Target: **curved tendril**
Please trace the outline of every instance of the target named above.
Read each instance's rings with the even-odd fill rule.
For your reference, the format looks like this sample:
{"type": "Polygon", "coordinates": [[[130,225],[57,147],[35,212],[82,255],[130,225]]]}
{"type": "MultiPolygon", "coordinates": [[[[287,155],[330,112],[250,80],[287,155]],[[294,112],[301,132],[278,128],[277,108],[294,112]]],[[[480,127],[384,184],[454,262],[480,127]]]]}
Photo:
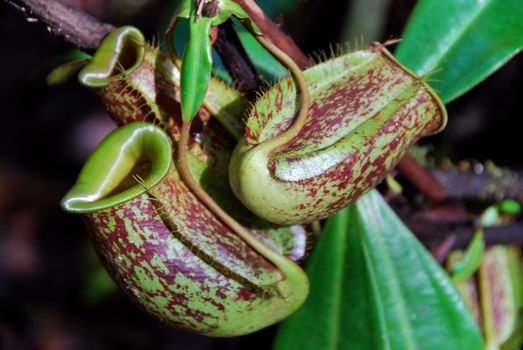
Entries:
{"type": "Polygon", "coordinates": [[[282,133],[273,138],[261,143],[273,149],[283,145],[296,137],[305,125],[309,114],[310,104],[310,94],[306,79],[302,71],[294,61],[284,52],[264,36],[258,34],[257,38],[260,43],[274,56],[283,64],[288,67],[295,80],[297,88],[300,93],[299,101],[300,103],[300,109],[292,125],[282,133]]]}
{"type": "Polygon", "coordinates": [[[282,273],[288,270],[289,263],[294,264],[286,257],[274,251],[268,247],[257,238],[246,228],[224,211],[214,200],[200,185],[195,179],[189,167],[187,159],[188,149],[188,143],[190,136],[191,121],[184,120],[182,126],[180,137],[178,144],[178,165],[181,178],[190,190],[205,206],[211,212],[221,221],[250,246],[261,255],[278,267],[282,273]]]}
{"type": "MultiPolygon", "coordinates": [[[[282,272],[287,270],[286,265],[289,265],[290,260],[267,247],[259,240],[246,228],[224,211],[214,200],[200,185],[195,179],[192,174],[187,161],[188,145],[190,134],[191,120],[183,120],[180,138],[178,141],[178,163],[180,175],[183,181],[194,195],[220,220],[249,245],[260,254],[279,268],[282,272]]],[[[262,35],[258,33],[253,33],[261,44],[289,69],[295,80],[299,94],[300,109],[293,124],[286,131],[265,143],[275,148],[288,142],[298,134],[306,123],[309,112],[310,98],[309,91],[305,77],[303,73],[296,63],[284,52],[262,35]]],[[[181,61],[174,46],[172,38],[177,23],[178,17],[174,17],[170,24],[166,33],[169,53],[171,58],[176,65],[181,69],[181,61]]]]}

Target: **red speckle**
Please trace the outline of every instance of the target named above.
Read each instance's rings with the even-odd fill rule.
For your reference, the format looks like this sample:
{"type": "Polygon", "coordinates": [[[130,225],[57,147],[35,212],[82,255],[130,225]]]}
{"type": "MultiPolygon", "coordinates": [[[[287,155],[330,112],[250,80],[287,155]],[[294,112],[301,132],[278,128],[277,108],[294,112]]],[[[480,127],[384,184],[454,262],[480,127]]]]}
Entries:
{"type": "Polygon", "coordinates": [[[240,289],[237,295],[236,300],[249,301],[254,299],[253,293],[247,289],[243,288],[241,289],[240,289]]]}
{"type": "Polygon", "coordinates": [[[226,297],[226,293],[225,295],[221,290],[217,289],[215,293],[217,297],[221,298],[222,299],[226,299],[227,295],[226,297]]]}

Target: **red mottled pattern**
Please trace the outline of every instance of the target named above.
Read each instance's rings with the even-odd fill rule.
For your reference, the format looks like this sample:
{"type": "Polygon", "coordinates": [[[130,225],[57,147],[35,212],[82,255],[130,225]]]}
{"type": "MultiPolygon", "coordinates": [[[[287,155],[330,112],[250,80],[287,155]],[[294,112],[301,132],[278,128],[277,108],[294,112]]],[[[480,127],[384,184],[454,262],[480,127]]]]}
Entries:
{"type": "MultiPolygon", "coordinates": [[[[437,128],[440,124],[439,120],[419,118],[420,111],[418,103],[427,99],[427,95],[421,90],[415,100],[396,112],[375,137],[369,138],[365,144],[355,152],[351,153],[344,161],[331,168],[320,176],[294,182],[281,181],[281,185],[287,185],[289,191],[294,190],[296,185],[309,189],[309,196],[314,199],[310,205],[296,206],[300,217],[312,216],[320,210],[327,216],[335,213],[356,200],[365,192],[379,184],[388,173],[398,162],[411,144],[418,140],[421,136],[437,128]],[[381,137],[388,134],[394,134],[395,136],[392,142],[378,144],[381,137]],[[359,167],[363,174],[368,168],[373,170],[366,176],[355,177],[354,167],[359,167]],[[380,155],[375,156],[376,148],[380,151],[380,155]]],[[[296,158],[294,159],[287,159],[288,167],[296,167],[302,159],[296,158]]],[[[276,171],[277,161],[272,161],[269,165],[273,173],[276,171]]],[[[432,113],[437,112],[435,108],[432,113]]]]}
{"type": "Polygon", "coordinates": [[[195,245],[210,256],[214,257],[219,264],[226,267],[252,282],[259,285],[263,284],[268,285],[280,280],[281,276],[277,271],[274,266],[261,257],[246,243],[224,225],[205,208],[183,183],[176,172],[172,171],[168,177],[152,190],[156,198],[160,200],[165,210],[170,213],[179,233],[188,241],[195,245]],[[269,276],[268,271],[272,271],[273,276],[269,276]]]}
{"type": "MultiPolygon", "coordinates": [[[[396,95],[400,93],[414,81],[413,77],[401,73],[401,69],[395,65],[383,65],[381,69],[361,70],[355,74],[349,75],[330,85],[328,89],[324,89],[315,95],[311,103],[310,117],[308,122],[297,137],[285,147],[285,154],[297,152],[305,148],[322,148],[337,141],[371,116],[379,112],[396,95]],[[392,75],[397,76],[394,80],[388,79],[392,75]]],[[[287,126],[282,126],[285,130],[287,126]]]]}
{"type": "MultiPolygon", "coordinates": [[[[306,193],[302,200],[297,201],[294,207],[279,210],[286,217],[280,222],[308,222],[303,218],[317,219],[327,217],[353,202],[369,189],[377,185],[396,164],[410,146],[421,137],[438,130],[445,121],[437,101],[423,82],[402,67],[378,45],[370,49],[355,53],[367,58],[358,60],[348,55],[324,63],[323,74],[319,74],[320,65],[304,72],[309,83],[311,98],[309,120],[298,135],[285,145],[273,151],[267,164],[280,193],[306,193]],[[351,59],[357,63],[352,66],[345,64],[351,59]]],[[[298,108],[296,101],[296,90],[291,79],[286,78],[271,89],[255,104],[248,121],[246,133],[249,143],[257,144],[276,136],[291,125],[298,108]]]]}
{"type": "MultiPolygon", "coordinates": [[[[170,59],[156,48],[146,45],[143,62],[132,73],[121,73],[111,77],[109,84],[105,87],[95,91],[116,123],[120,125],[136,121],[149,121],[163,125],[176,142],[181,124],[179,97],[179,85],[174,82],[179,80],[179,72],[170,59]]],[[[253,233],[270,246],[283,254],[290,253],[290,257],[296,260],[301,259],[306,249],[304,243],[307,232],[301,227],[288,227],[278,228],[256,217],[246,209],[230,190],[228,179],[228,165],[234,142],[222,126],[213,118],[209,120],[201,113],[202,120],[193,123],[195,138],[190,145],[190,152],[204,165],[207,174],[213,174],[201,180],[202,185],[224,209],[229,210],[231,214],[245,225],[254,229],[253,233]]],[[[229,106],[235,111],[241,104],[229,106]]]]}
{"type": "MultiPolygon", "coordinates": [[[[288,283],[279,270],[213,216],[195,197],[182,182],[173,165],[167,177],[139,197],[105,210],[84,215],[97,251],[106,267],[119,286],[123,288],[133,301],[154,316],[165,322],[189,330],[211,335],[226,336],[237,334],[236,327],[246,333],[278,321],[289,313],[287,305],[293,302],[279,295],[276,288],[288,283]]],[[[211,96],[209,111],[202,109],[192,131],[194,136],[190,143],[190,165],[204,188],[227,210],[233,211],[232,215],[245,225],[263,242],[276,251],[298,261],[306,252],[306,232],[302,226],[276,226],[254,216],[232,194],[228,181],[228,165],[234,142],[221,125],[209,117],[210,110],[219,109],[234,117],[244,102],[234,100],[237,94],[226,91],[228,103],[220,105],[219,96],[211,96]]],[[[169,58],[156,49],[146,45],[144,59],[137,69],[129,73],[122,72],[111,77],[107,86],[96,91],[112,118],[120,125],[136,121],[148,121],[161,125],[177,141],[181,124],[179,100],[179,73],[169,58]]],[[[210,85],[219,90],[219,84],[210,85]]]]}
{"type": "Polygon", "coordinates": [[[110,82],[106,87],[96,90],[97,94],[116,123],[120,125],[134,121],[148,121],[155,122],[169,128],[172,133],[178,135],[181,121],[181,115],[179,103],[179,86],[173,83],[173,79],[177,79],[178,72],[175,66],[165,55],[155,48],[146,45],[143,61],[133,72],[118,74],[110,78],[110,82]]]}
{"type": "MultiPolygon", "coordinates": [[[[162,320],[183,328],[205,332],[211,332],[223,317],[225,310],[221,300],[235,301],[230,295],[236,295],[237,301],[251,301],[260,297],[254,291],[208,265],[177,239],[165,224],[155,210],[147,194],[143,194],[131,201],[97,213],[86,215],[86,220],[91,232],[94,243],[106,267],[119,285],[123,287],[131,299],[147,311],[162,320]],[[213,312],[205,312],[208,307],[213,312]],[[199,302],[206,306],[199,306],[199,302]]],[[[249,258],[238,261],[244,265],[240,267],[259,275],[260,270],[271,271],[281,278],[278,271],[255,253],[243,241],[231,239],[220,250],[219,258],[228,259],[232,249],[249,258]]],[[[232,234],[215,222],[217,227],[215,231],[224,236],[232,234]]],[[[186,236],[196,232],[182,230],[186,236]]]]}

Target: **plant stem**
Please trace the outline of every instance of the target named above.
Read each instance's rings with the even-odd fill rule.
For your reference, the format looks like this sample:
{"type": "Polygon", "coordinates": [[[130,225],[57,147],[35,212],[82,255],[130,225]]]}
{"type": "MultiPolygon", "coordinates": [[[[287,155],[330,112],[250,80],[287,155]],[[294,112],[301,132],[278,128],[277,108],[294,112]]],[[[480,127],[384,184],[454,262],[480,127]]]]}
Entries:
{"type": "Polygon", "coordinates": [[[413,158],[410,155],[406,154],[397,165],[397,169],[421,192],[427,197],[431,199],[434,202],[441,202],[445,197],[445,189],[438,179],[433,175],[431,171],[421,165],[413,158]]]}
{"type": "Polygon", "coordinates": [[[281,62],[287,67],[289,68],[295,80],[297,89],[300,93],[299,97],[300,107],[299,111],[292,125],[285,131],[273,138],[263,142],[263,145],[269,146],[272,150],[288,142],[298,135],[305,125],[308,119],[310,103],[310,98],[309,89],[304,75],[300,68],[294,61],[294,60],[281,50],[267,38],[263,36],[257,36],[258,41],[281,62]]]}
{"type": "Polygon", "coordinates": [[[249,58],[239,38],[231,21],[228,21],[219,26],[217,39],[214,44],[214,47],[222,59],[222,61],[226,68],[238,87],[239,91],[246,93],[250,96],[257,90],[260,84],[259,74],[249,58]]]}
{"type": "Polygon", "coordinates": [[[454,247],[456,240],[456,235],[452,234],[450,235],[449,235],[433,248],[430,250],[433,257],[441,264],[443,264],[450,253],[454,247]]]}
{"type": "Polygon", "coordinates": [[[523,204],[523,173],[499,168],[492,170],[488,169],[494,166],[482,165],[483,170],[479,173],[473,170],[474,169],[463,171],[457,168],[445,169],[434,169],[432,172],[443,185],[447,198],[464,199],[469,199],[490,202],[498,201],[504,198],[514,198],[523,204]]]}
{"type": "Polygon", "coordinates": [[[63,40],[81,49],[96,49],[101,41],[107,34],[115,29],[113,25],[101,22],[84,12],[56,0],[3,0],[17,9],[28,19],[35,19],[45,25],[50,33],[63,38],[63,40]]]}
{"type": "MultiPolygon", "coordinates": [[[[403,217],[406,224],[423,244],[429,247],[439,244],[445,240],[447,236],[454,235],[455,237],[449,250],[462,249],[466,247],[473,235],[474,229],[471,224],[462,224],[458,225],[442,222],[437,222],[430,220],[419,220],[403,217]]],[[[511,224],[484,228],[485,242],[487,246],[496,245],[519,245],[523,244],[523,222],[519,221],[511,224]]]]}
{"type": "Polygon", "coordinates": [[[299,67],[303,69],[308,67],[312,64],[309,59],[294,42],[291,37],[290,37],[283,32],[276,23],[266,16],[262,9],[252,0],[233,0],[239,4],[260,29],[264,35],[266,37],[271,41],[281,50],[293,59],[299,67]]]}
{"type": "Polygon", "coordinates": [[[184,120],[182,126],[180,137],[178,144],[178,169],[183,182],[186,184],[189,189],[207,209],[213,213],[217,218],[236,234],[252,248],[262,256],[272,263],[282,271],[287,271],[286,266],[292,261],[272,250],[264,244],[257,238],[246,228],[225,212],[214,200],[200,185],[195,179],[188,165],[188,146],[190,135],[191,121],[184,120]]]}

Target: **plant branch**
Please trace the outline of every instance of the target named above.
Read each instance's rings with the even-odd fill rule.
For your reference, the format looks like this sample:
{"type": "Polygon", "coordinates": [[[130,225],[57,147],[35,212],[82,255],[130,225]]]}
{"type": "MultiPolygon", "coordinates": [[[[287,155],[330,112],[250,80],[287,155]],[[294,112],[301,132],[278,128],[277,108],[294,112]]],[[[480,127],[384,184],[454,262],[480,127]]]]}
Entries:
{"type": "Polygon", "coordinates": [[[503,169],[491,170],[487,166],[486,170],[478,174],[472,170],[462,171],[456,168],[445,170],[438,169],[433,171],[434,175],[437,177],[444,187],[447,198],[470,199],[491,202],[498,201],[507,198],[514,198],[523,204],[523,180],[517,173],[510,170],[503,169]]]}
{"type": "Polygon", "coordinates": [[[113,25],[101,22],[88,14],[62,2],[57,0],[3,0],[18,10],[30,21],[39,22],[46,26],[47,30],[54,35],[63,38],[63,40],[81,49],[96,49],[104,36],[115,29],[113,25]]]}
{"type": "Polygon", "coordinates": [[[430,170],[421,165],[413,158],[410,155],[406,154],[400,161],[397,166],[398,171],[402,173],[417,189],[434,202],[441,202],[445,197],[445,190],[439,180],[434,176],[430,170]]]}
{"type": "MultiPolygon", "coordinates": [[[[437,245],[446,240],[449,236],[453,236],[452,243],[446,250],[464,249],[468,244],[474,232],[474,227],[469,224],[465,224],[455,225],[443,222],[435,222],[431,220],[408,219],[408,218],[404,220],[407,225],[424,244],[429,247],[437,245]]],[[[488,245],[523,245],[523,222],[519,221],[514,223],[500,226],[490,227],[483,228],[485,235],[485,243],[488,245]]]]}
{"type": "Polygon", "coordinates": [[[239,90],[248,94],[253,94],[258,88],[261,83],[258,72],[249,58],[237,34],[231,21],[228,21],[219,26],[217,39],[214,44],[214,47],[222,59],[222,61],[230,75],[236,83],[239,90]]]}

